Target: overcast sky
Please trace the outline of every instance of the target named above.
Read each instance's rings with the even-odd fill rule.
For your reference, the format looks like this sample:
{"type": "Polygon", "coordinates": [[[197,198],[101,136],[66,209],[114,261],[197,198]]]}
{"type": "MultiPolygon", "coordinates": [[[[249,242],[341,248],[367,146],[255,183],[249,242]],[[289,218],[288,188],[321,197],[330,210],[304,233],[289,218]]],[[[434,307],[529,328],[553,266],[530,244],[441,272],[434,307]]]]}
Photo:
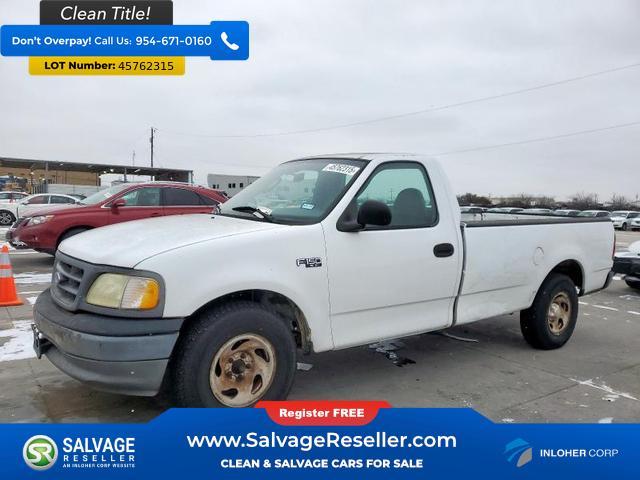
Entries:
{"type": "MultiPolygon", "coordinates": [[[[195,169],[197,182],[205,183],[207,173],[263,174],[272,165],[298,156],[347,151],[399,151],[431,154],[519,141],[640,121],[640,67],[506,98],[372,124],[307,134],[246,139],[218,139],[195,135],[247,135],[319,128],[407,112],[498,94],[640,62],[640,1],[571,0],[383,1],[362,0],[248,1],[174,0],[174,23],[204,24],[214,19],[249,20],[251,31],[251,58],[246,62],[217,62],[189,57],[185,77],[29,77],[26,58],[0,58],[0,156],[127,164],[136,150],[136,164],[149,164],[148,128],[157,127],[156,161],[160,166],[195,169]]],[[[598,192],[603,200],[618,192],[635,198],[640,192],[640,125],[565,139],[441,156],[456,191],[499,195],[523,192],[549,194],[562,198],[579,191],[598,192]]],[[[2,0],[0,24],[38,23],[38,1],[2,0]]]]}

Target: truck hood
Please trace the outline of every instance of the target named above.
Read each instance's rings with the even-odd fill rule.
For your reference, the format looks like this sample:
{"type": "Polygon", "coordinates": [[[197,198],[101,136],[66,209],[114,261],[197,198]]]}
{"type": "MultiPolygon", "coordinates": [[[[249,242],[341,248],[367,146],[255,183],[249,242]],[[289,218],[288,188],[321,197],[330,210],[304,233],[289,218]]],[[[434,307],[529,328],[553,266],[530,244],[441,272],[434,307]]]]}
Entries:
{"type": "Polygon", "coordinates": [[[176,215],[121,223],[88,231],[70,238],[61,243],[59,250],[66,255],[92,263],[132,268],[147,258],[172,250],[179,249],[197,243],[205,242],[225,237],[284,227],[283,225],[273,224],[257,221],[207,214],[195,214],[193,215],[176,215]]]}

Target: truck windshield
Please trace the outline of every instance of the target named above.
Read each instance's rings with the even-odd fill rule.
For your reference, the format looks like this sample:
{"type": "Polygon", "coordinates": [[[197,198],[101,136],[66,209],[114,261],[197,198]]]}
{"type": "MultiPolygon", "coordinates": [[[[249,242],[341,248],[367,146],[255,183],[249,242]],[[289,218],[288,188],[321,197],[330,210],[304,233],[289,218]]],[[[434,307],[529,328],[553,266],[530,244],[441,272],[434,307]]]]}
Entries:
{"type": "Polygon", "coordinates": [[[222,215],[287,224],[311,224],[322,220],[342,197],[367,163],[360,160],[333,158],[311,159],[291,161],[278,166],[224,203],[220,205],[220,214],[222,215]]]}
{"type": "Polygon", "coordinates": [[[106,189],[101,190],[83,199],[79,203],[83,205],[92,205],[97,204],[107,199],[131,185],[123,183],[124,184],[119,184],[106,189]]]}

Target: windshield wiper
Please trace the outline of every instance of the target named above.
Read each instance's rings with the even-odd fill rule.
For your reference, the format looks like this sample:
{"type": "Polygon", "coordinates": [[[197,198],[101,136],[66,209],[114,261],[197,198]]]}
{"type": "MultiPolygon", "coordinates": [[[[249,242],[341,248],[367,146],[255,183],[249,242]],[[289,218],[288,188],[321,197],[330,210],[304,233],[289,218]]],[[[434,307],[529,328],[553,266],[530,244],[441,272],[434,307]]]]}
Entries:
{"type": "Polygon", "coordinates": [[[253,214],[259,218],[265,221],[270,222],[274,222],[274,220],[270,213],[267,212],[262,209],[251,206],[239,206],[237,207],[233,207],[232,210],[240,212],[245,212],[253,214]]]}

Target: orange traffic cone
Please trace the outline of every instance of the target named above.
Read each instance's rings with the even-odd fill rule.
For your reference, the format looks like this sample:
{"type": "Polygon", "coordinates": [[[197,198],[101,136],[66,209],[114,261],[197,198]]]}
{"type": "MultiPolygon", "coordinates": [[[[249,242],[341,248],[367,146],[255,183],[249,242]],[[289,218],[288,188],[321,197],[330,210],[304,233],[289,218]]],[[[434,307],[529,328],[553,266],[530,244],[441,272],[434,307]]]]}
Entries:
{"type": "Polygon", "coordinates": [[[9,249],[5,244],[0,251],[0,306],[17,306],[23,304],[22,300],[18,297],[9,256],[9,249]]]}

